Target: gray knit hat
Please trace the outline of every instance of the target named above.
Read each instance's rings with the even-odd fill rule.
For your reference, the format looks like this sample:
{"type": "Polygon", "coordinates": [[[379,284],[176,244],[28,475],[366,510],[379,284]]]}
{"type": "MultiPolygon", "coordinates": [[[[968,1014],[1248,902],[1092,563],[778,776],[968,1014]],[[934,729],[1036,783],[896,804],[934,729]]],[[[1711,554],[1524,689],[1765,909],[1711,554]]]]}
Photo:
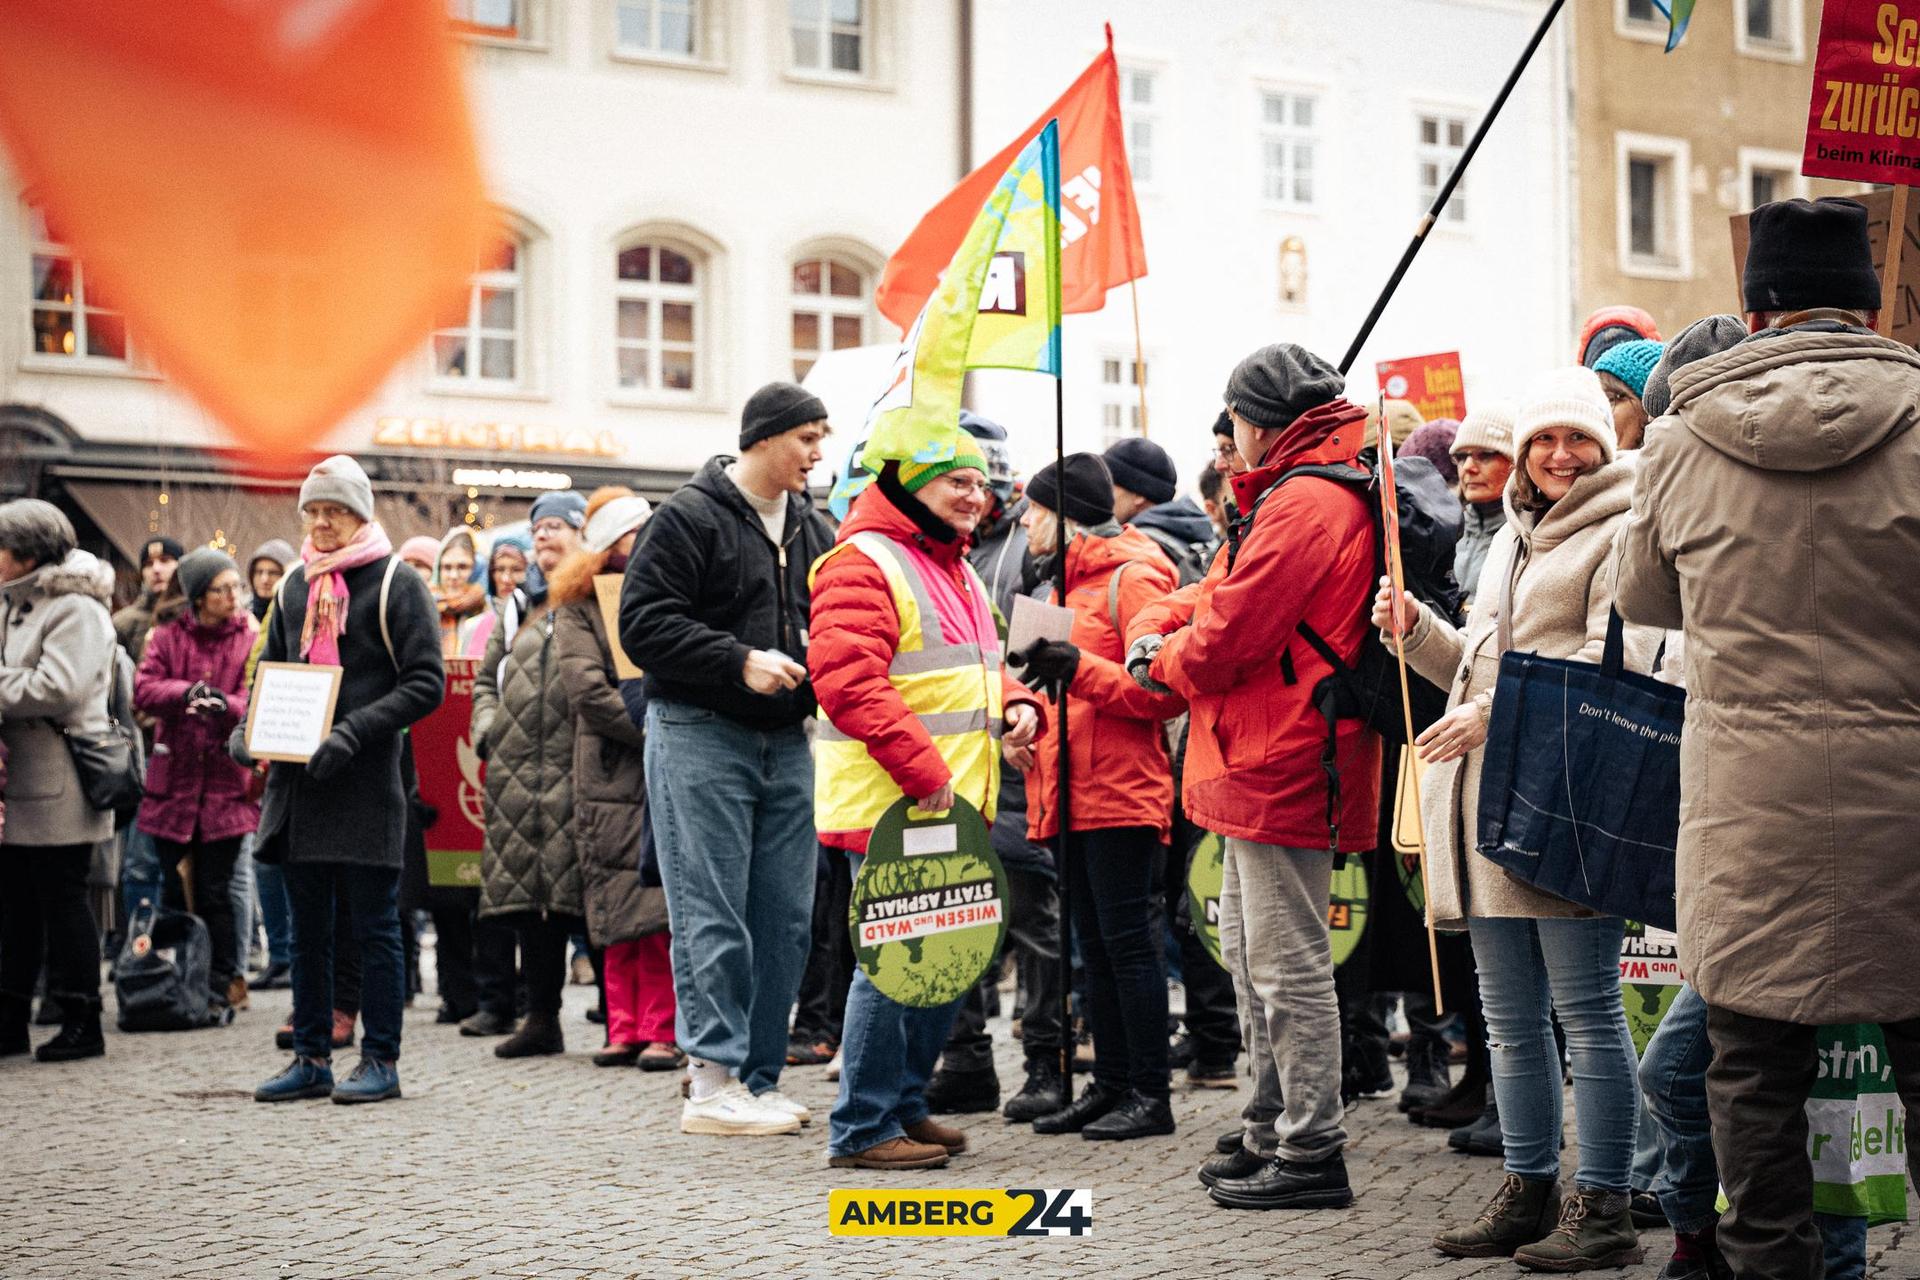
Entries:
{"type": "Polygon", "coordinates": [[[1705,317],[1688,326],[1666,348],[1647,380],[1642,396],[1643,407],[1651,418],[1663,417],[1671,407],[1671,378],[1680,368],[1711,355],[1730,349],[1748,337],[1747,325],[1737,317],[1727,313],[1705,317]]]}
{"type": "Polygon", "coordinates": [[[211,547],[199,547],[179,560],[175,573],[175,577],[186,600],[191,604],[197,603],[207,592],[216,578],[228,569],[238,573],[238,567],[233,559],[224,553],[211,547]]]}
{"type": "Polygon", "coordinates": [[[371,482],[364,470],[351,456],[335,455],[323,460],[314,467],[302,485],[299,496],[299,506],[303,510],[311,503],[321,501],[334,502],[349,510],[365,522],[373,521],[374,504],[371,482]]]}
{"type": "Polygon", "coordinates": [[[1342,397],[1346,378],[1320,357],[1296,344],[1280,343],[1266,346],[1246,357],[1232,372],[1224,396],[1227,405],[1253,426],[1272,429],[1283,428],[1307,412],[1342,397]]]}

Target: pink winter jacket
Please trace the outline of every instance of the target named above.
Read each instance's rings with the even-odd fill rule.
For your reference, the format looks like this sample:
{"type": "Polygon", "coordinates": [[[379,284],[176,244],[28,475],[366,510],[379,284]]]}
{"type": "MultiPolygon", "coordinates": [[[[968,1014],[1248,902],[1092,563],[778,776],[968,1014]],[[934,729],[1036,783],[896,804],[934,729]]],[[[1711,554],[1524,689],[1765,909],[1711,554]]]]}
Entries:
{"type": "Polygon", "coordinates": [[[225,745],[233,727],[246,717],[248,700],[245,670],[257,626],[245,611],[211,628],[185,616],[153,629],[135,679],[135,707],[156,720],[155,746],[148,760],[145,797],[138,813],[137,826],[155,837],[181,843],[224,839],[254,832],[259,820],[259,804],[245,799],[249,771],[231,760],[225,745]],[[186,715],[186,692],[198,680],[220,691],[228,701],[224,713],[186,715]]]}

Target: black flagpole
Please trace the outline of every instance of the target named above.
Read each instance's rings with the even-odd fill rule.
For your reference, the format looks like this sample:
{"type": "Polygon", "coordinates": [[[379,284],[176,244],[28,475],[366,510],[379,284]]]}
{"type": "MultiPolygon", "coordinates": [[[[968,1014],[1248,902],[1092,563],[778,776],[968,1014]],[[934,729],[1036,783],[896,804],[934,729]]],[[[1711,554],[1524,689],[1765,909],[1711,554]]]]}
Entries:
{"type": "MultiPolygon", "coordinates": [[[[1072,969],[1072,897],[1070,867],[1070,761],[1068,739],[1067,689],[1064,680],[1059,687],[1056,708],[1058,723],[1057,797],[1058,827],[1055,858],[1060,917],[1059,928],[1059,955],[1061,1064],[1066,1100],[1071,1103],[1073,1095],[1072,1067],[1076,1041],[1071,1014],[1072,969]]],[[[1064,511],[1056,511],[1056,550],[1054,575],[1059,605],[1066,607],[1067,591],[1065,560],[1068,542],[1064,511]]],[[[1056,376],[1056,487],[1063,498],[1066,488],[1064,473],[1064,376],[1056,376]]]]}
{"type": "Polygon", "coordinates": [[[1553,0],[1532,37],[1422,220],[1384,288],[1339,365],[1339,371],[1345,375],[1351,368],[1441,214],[1485,137],[1566,1],[1553,0]]]}

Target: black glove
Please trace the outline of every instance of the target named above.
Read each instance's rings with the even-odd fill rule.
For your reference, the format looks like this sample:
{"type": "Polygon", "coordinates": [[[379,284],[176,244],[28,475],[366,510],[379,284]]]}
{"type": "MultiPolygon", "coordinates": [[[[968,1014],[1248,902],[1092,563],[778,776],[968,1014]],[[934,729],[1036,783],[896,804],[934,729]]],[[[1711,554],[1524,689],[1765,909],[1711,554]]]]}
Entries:
{"type": "Polygon", "coordinates": [[[306,766],[307,772],[314,781],[324,783],[338,776],[346,767],[360,747],[358,736],[348,724],[337,725],[309,759],[306,766]]]}
{"type": "Polygon", "coordinates": [[[227,696],[222,690],[202,684],[197,695],[192,695],[204,709],[224,713],[228,708],[227,696]]]}
{"type": "Polygon", "coordinates": [[[1041,640],[1036,642],[1023,652],[1011,656],[1010,663],[1024,668],[1026,682],[1033,687],[1070,685],[1080,660],[1080,650],[1070,642],[1041,640]]]}

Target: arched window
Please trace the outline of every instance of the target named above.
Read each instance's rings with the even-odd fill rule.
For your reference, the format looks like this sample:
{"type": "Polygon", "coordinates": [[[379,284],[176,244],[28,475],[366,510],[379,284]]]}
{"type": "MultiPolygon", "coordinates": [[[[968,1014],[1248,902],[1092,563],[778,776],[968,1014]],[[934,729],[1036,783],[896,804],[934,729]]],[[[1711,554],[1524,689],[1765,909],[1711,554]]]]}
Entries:
{"type": "Polygon", "coordinates": [[[526,375],[527,237],[516,232],[508,232],[493,263],[471,276],[465,311],[458,324],[435,331],[431,344],[433,380],[447,387],[495,388],[523,385],[526,375]]]}
{"type": "Polygon", "coordinates": [[[617,386],[624,390],[693,394],[696,388],[701,357],[699,336],[704,318],[704,261],[693,251],[659,239],[644,239],[619,249],[616,254],[615,337],[617,386]]]}
{"type": "Polygon", "coordinates": [[[793,375],[796,381],[804,378],[815,362],[827,352],[865,345],[870,304],[871,275],[843,258],[810,255],[794,264],[791,283],[791,335],[793,375]]]}
{"type": "Polygon", "coordinates": [[[28,238],[31,261],[31,350],[34,355],[79,360],[130,363],[132,351],[124,317],[90,286],[83,264],[63,242],[43,211],[31,205],[27,209],[28,238]]]}

